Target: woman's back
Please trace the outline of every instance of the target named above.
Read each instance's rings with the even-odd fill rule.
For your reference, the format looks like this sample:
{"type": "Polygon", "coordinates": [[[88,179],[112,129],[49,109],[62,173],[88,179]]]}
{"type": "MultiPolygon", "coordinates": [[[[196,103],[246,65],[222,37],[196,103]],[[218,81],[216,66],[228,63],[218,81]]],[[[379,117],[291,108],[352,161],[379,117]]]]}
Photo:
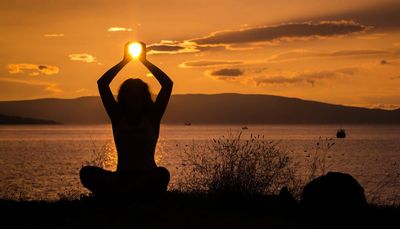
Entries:
{"type": "Polygon", "coordinates": [[[159,136],[159,129],[160,123],[155,120],[151,120],[151,115],[146,117],[142,117],[141,120],[131,120],[125,116],[122,116],[119,120],[112,124],[114,139],[118,155],[118,160],[117,171],[122,171],[143,170],[155,168],[156,164],[154,160],[155,147],[159,136]]]}

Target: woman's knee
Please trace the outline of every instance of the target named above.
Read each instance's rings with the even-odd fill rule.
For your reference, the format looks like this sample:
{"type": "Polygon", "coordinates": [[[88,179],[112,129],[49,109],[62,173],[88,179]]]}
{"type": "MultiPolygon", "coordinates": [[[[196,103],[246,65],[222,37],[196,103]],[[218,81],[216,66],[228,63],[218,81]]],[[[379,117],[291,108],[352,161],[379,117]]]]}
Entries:
{"type": "Polygon", "coordinates": [[[80,169],[80,179],[83,186],[88,187],[92,186],[93,182],[96,178],[96,177],[102,169],[98,167],[92,166],[85,166],[80,169]]]}
{"type": "Polygon", "coordinates": [[[157,167],[157,173],[159,178],[163,185],[167,186],[170,180],[170,174],[168,170],[166,168],[162,167],[157,167]]]}

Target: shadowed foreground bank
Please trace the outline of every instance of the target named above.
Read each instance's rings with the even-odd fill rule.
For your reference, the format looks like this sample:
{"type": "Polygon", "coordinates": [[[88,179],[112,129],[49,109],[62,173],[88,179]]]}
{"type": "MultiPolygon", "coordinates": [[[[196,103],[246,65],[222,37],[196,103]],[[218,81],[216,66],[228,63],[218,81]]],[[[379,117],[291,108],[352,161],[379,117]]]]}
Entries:
{"type": "Polygon", "coordinates": [[[16,201],[0,200],[1,220],[2,228],[129,228],[235,228],[346,228],[350,227],[359,228],[399,228],[400,209],[395,207],[380,207],[368,206],[357,211],[346,211],[346,209],[332,209],[324,211],[315,211],[307,209],[296,203],[289,201],[285,197],[275,196],[254,196],[250,197],[236,196],[229,197],[225,196],[212,196],[205,194],[189,194],[173,192],[168,192],[164,196],[154,199],[139,198],[140,200],[121,199],[112,201],[98,200],[88,197],[78,200],[50,202],[16,201]]]}

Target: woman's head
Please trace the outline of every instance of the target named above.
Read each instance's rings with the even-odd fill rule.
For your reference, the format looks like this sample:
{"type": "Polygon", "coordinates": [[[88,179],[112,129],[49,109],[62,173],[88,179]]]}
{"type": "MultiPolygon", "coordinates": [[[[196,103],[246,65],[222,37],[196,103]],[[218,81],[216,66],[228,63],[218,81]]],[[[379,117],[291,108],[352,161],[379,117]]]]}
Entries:
{"type": "Polygon", "coordinates": [[[149,89],[148,85],[140,79],[131,79],[133,78],[125,80],[120,87],[117,98],[119,106],[124,112],[135,114],[139,114],[147,112],[152,108],[153,103],[149,89]]]}

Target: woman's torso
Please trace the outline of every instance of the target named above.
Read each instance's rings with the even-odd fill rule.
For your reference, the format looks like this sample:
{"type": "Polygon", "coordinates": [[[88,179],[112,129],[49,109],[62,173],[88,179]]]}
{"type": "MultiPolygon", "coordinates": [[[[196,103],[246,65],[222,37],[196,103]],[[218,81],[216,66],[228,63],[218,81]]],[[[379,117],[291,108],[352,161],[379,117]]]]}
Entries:
{"type": "Polygon", "coordinates": [[[148,117],[143,117],[138,121],[133,121],[125,117],[122,117],[112,124],[114,137],[118,155],[117,171],[127,171],[148,170],[156,167],[156,164],[154,160],[154,153],[159,134],[159,123],[152,120],[148,117]]]}

